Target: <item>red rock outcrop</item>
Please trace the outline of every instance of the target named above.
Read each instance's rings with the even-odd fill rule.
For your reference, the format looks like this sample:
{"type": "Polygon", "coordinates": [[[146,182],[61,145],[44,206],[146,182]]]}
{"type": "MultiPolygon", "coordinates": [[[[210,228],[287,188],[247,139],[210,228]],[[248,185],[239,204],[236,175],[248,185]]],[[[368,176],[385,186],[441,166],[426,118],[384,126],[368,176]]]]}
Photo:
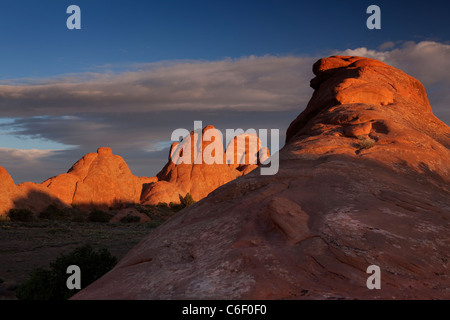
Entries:
{"type": "Polygon", "coordinates": [[[63,207],[64,205],[56,195],[42,185],[30,182],[26,182],[18,185],[16,185],[11,177],[4,168],[0,167],[0,215],[6,215],[10,209],[28,209],[37,215],[51,204],[63,207]]]}
{"type": "Polygon", "coordinates": [[[91,153],[87,154],[72,166],[68,173],[59,175],[49,179],[41,184],[47,188],[60,198],[64,203],[85,206],[91,206],[108,207],[123,203],[138,203],[142,190],[142,185],[154,181],[154,179],[148,178],[139,178],[133,175],[128,166],[121,156],[113,155],[111,148],[99,148],[97,153],[91,153]]]}
{"type": "Polygon", "coordinates": [[[127,254],[112,271],[76,295],[74,299],[378,299],[449,299],[450,223],[450,128],[433,116],[424,88],[419,82],[401,71],[375,60],[357,57],[331,57],[317,61],[313,69],[316,77],[311,83],[315,91],[307,107],[288,129],[286,146],[280,151],[280,169],[275,176],[261,176],[255,171],[220,187],[203,200],[185,209],[154,231],[127,254]],[[366,272],[369,265],[378,265],[381,271],[381,290],[369,290],[365,284],[369,276],[366,272]],[[370,138],[375,144],[363,144],[370,138]]]}
{"type": "Polygon", "coordinates": [[[144,187],[157,181],[157,177],[137,177],[132,174],[128,166],[121,156],[113,155],[111,148],[99,148],[97,152],[87,154],[73,165],[68,172],[51,178],[40,184],[26,182],[16,186],[10,176],[5,169],[0,167],[0,187],[2,191],[0,195],[0,214],[6,214],[11,208],[23,208],[28,209],[37,214],[43,211],[48,205],[53,204],[62,207],[72,205],[76,205],[87,208],[92,206],[104,208],[129,203],[139,203],[141,194],[144,187]]]}
{"type": "Polygon", "coordinates": [[[211,125],[203,128],[202,133],[203,141],[202,143],[201,154],[199,146],[199,132],[191,131],[189,138],[185,137],[182,143],[173,143],[170,150],[168,162],[165,166],[157,175],[159,181],[148,185],[144,190],[141,197],[141,203],[154,205],[160,202],[171,203],[180,203],[180,196],[183,197],[188,193],[197,201],[207,196],[214,190],[242,175],[247,174],[258,167],[257,159],[259,150],[263,149],[263,154],[269,155],[267,148],[263,148],[259,139],[255,134],[252,140],[247,139],[248,134],[244,134],[236,136],[225,151],[222,140],[209,139],[209,137],[217,137],[221,136],[218,130],[211,125]],[[220,159],[219,163],[205,163],[205,159],[201,155],[205,157],[210,154],[214,157],[216,156],[213,149],[221,154],[220,159]],[[189,163],[185,163],[182,158],[183,146],[189,145],[186,150],[190,150],[190,159],[189,163]],[[229,158],[230,164],[227,160],[227,155],[233,146],[237,147],[235,148],[234,159],[229,158]],[[243,143],[236,144],[238,137],[243,137],[243,143]],[[204,138],[207,131],[209,136],[208,139],[204,138]]]}
{"type": "MultiPolygon", "coordinates": [[[[40,184],[27,182],[17,186],[3,167],[0,172],[3,191],[0,196],[0,211],[6,213],[13,207],[27,208],[38,214],[50,204],[57,203],[61,206],[77,205],[81,207],[99,207],[106,208],[127,203],[157,204],[161,202],[170,203],[179,203],[181,196],[191,193],[195,200],[199,200],[207,196],[211,191],[224,184],[255,169],[258,165],[248,161],[244,161],[239,165],[227,164],[221,140],[219,144],[224,156],[221,164],[194,164],[194,157],[191,164],[176,164],[172,162],[170,156],[178,144],[173,144],[169,157],[168,163],[156,177],[137,177],[132,174],[128,166],[122,157],[113,154],[111,148],[99,148],[97,153],[88,153],[73,165],[68,172],[51,178],[40,184]]],[[[250,141],[245,141],[244,150],[238,150],[237,155],[243,157],[255,148],[249,148],[250,141]]],[[[203,146],[203,151],[213,142],[204,141],[203,146]]],[[[207,126],[202,133],[208,130],[217,131],[213,126],[207,126]]],[[[191,139],[197,139],[197,133],[191,132],[191,139]]],[[[256,136],[257,149],[262,148],[259,140],[256,136]]],[[[267,147],[263,151],[268,154],[267,147]]]]}
{"type": "Polygon", "coordinates": [[[13,198],[16,192],[16,186],[13,180],[7,171],[2,167],[0,167],[0,215],[6,214],[13,206],[13,198]]]}

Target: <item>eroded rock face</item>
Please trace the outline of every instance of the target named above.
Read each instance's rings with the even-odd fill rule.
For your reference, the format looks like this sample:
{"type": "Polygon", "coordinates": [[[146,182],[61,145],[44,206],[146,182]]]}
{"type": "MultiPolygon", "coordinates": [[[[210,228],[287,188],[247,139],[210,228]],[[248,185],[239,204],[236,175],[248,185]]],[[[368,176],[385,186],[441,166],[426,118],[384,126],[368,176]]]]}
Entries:
{"type": "Polygon", "coordinates": [[[82,206],[91,206],[106,207],[113,206],[120,203],[138,203],[142,190],[142,185],[149,182],[145,179],[139,178],[133,175],[122,157],[113,154],[110,148],[99,148],[97,153],[91,153],[87,154],[72,166],[68,173],[59,175],[49,179],[41,184],[50,190],[63,201],[68,204],[76,204],[82,206]]]}
{"type": "Polygon", "coordinates": [[[141,203],[155,205],[161,202],[172,203],[180,203],[180,198],[190,193],[195,201],[201,200],[210,194],[215,189],[241,176],[249,173],[258,167],[258,157],[260,149],[266,156],[263,161],[268,157],[269,153],[268,149],[263,147],[258,137],[254,134],[249,141],[248,133],[235,137],[226,150],[221,139],[212,139],[211,137],[220,137],[219,131],[212,126],[208,126],[202,129],[202,145],[199,149],[200,133],[193,131],[180,143],[173,143],[170,150],[168,162],[162,170],[157,175],[159,181],[146,186],[141,197],[141,203]],[[184,161],[189,158],[183,158],[183,151],[189,150],[189,147],[182,149],[186,144],[190,145],[190,161],[184,161]],[[232,147],[235,147],[234,157],[230,156],[232,147]],[[242,142],[237,143],[239,137],[243,138],[242,142]],[[206,160],[207,155],[211,155],[210,160],[206,160]],[[231,158],[227,160],[227,154],[231,158]]]}
{"type": "Polygon", "coordinates": [[[2,167],[0,167],[0,191],[1,189],[0,196],[0,215],[6,214],[13,206],[12,199],[16,192],[16,186],[13,180],[7,171],[2,167]]]}
{"type": "Polygon", "coordinates": [[[157,181],[157,177],[137,177],[132,174],[125,161],[119,156],[113,154],[110,148],[99,148],[97,152],[87,154],[73,165],[68,172],[51,178],[40,184],[26,182],[16,186],[5,169],[0,167],[0,187],[2,191],[0,195],[0,214],[5,214],[12,208],[29,209],[37,215],[51,204],[61,207],[76,205],[82,208],[97,207],[105,209],[109,207],[120,206],[127,203],[139,203],[141,194],[144,187],[157,181]]]}
{"type": "Polygon", "coordinates": [[[441,176],[448,176],[448,154],[449,142],[448,127],[433,115],[424,87],[419,81],[399,70],[373,59],[350,57],[331,57],[317,61],[313,68],[316,77],[311,81],[311,85],[316,89],[306,109],[291,124],[286,134],[287,147],[283,157],[292,158],[315,158],[327,155],[341,154],[359,158],[372,159],[390,166],[407,167],[422,173],[433,172],[441,176]],[[375,139],[376,143],[374,148],[367,150],[360,150],[358,137],[375,139]]]}
{"type": "Polygon", "coordinates": [[[356,57],[330,57],[317,62],[313,69],[317,77],[312,82],[315,92],[307,108],[291,125],[287,133],[287,144],[280,152],[280,170],[275,176],[261,176],[254,172],[230,182],[211,193],[207,198],[184,210],[153,232],[129,252],[112,271],[76,295],[75,299],[335,299],[450,299],[449,263],[450,259],[450,162],[450,129],[433,116],[423,86],[416,80],[400,71],[375,60],[356,57]],[[381,270],[381,290],[370,290],[366,288],[367,267],[377,264],[381,270]],[[372,148],[362,150],[359,137],[361,133],[376,142],[372,148]]]}

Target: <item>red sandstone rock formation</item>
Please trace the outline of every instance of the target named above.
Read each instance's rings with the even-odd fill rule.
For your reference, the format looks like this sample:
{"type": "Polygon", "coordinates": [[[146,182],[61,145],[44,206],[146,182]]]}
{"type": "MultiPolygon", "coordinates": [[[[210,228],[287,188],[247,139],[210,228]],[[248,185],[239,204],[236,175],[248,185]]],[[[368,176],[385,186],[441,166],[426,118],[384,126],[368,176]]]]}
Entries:
{"type": "Polygon", "coordinates": [[[280,171],[274,176],[261,176],[254,172],[230,182],[216,190],[207,198],[184,210],[153,232],[128,253],[110,273],[76,295],[75,299],[336,299],[449,299],[450,223],[450,128],[433,116],[423,87],[417,80],[396,69],[375,60],[356,57],[331,57],[317,61],[313,68],[316,78],[310,83],[315,90],[309,105],[289,127],[286,146],[280,151],[280,171]],[[366,287],[367,267],[377,264],[381,270],[381,290],[370,290],[366,287]],[[363,149],[363,142],[371,138],[376,144],[363,149]]]}
{"type": "Polygon", "coordinates": [[[68,173],[51,178],[41,183],[67,204],[75,204],[85,206],[103,206],[108,207],[120,203],[135,203],[139,202],[142,186],[146,181],[134,176],[131,172],[123,158],[117,155],[113,155],[110,148],[99,148],[97,153],[90,153],[86,155],[72,166],[68,173]]]}
{"type": "Polygon", "coordinates": [[[9,211],[9,209],[13,208],[13,198],[16,193],[16,186],[13,180],[7,171],[2,167],[0,167],[0,191],[1,189],[0,196],[0,215],[5,214],[9,211]]]}
{"type": "MultiPolygon", "coordinates": [[[[129,203],[157,204],[161,202],[170,203],[179,203],[181,196],[191,193],[195,200],[200,200],[218,187],[255,169],[258,165],[248,161],[248,152],[262,148],[259,140],[256,136],[255,147],[250,148],[251,142],[247,140],[236,153],[237,157],[245,158],[239,165],[227,164],[224,151],[223,164],[175,164],[170,160],[157,177],[137,177],[133,175],[125,161],[119,155],[113,155],[110,148],[99,148],[97,152],[87,154],[73,165],[68,172],[51,178],[40,184],[28,182],[16,186],[6,170],[1,167],[0,174],[1,178],[0,187],[3,191],[0,195],[0,214],[5,214],[12,208],[26,208],[38,214],[51,204],[62,206],[77,205],[81,207],[99,207],[106,208],[117,205],[129,203]]],[[[213,142],[203,142],[203,151],[213,142]]],[[[209,129],[217,131],[213,126],[207,126],[202,133],[209,129]]],[[[191,139],[197,139],[197,133],[191,132],[191,139]]],[[[268,150],[264,147],[263,152],[268,154],[268,150]]],[[[223,145],[220,140],[219,147],[223,149],[223,145]]],[[[172,147],[170,154],[174,151],[175,143],[172,147]]]]}
{"type": "MultiPolygon", "coordinates": [[[[203,139],[201,153],[195,151],[199,142],[199,132],[192,131],[189,136],[184,139],[182,143],[173,143],[170,150],[168,162],[162,170],[157,175],[159,181],[148,185],[144,190],[141,197],[142,204],[157,204],[160,202],[171,203],[169,202],[180,203],[180,196],[184,197],[188,192],[197,201],[207,196],[214,190],[240,176],[247,174],[258,167],[257,161],[252,161],[255,156],[257,160],[260,148],[267,158],[268,153],[268,149],[262,147],[260,140],[256,135],[252,140],[246,139],[247,134],[239,135],[245,139],[240,143],[238,148],[237,140],[239,136],[232,141],[225,152],[222,140],[215,141],[215,139],[203,139]],[[220,163],[205,163],[205,159],[201,159],[201,154],[205,157],[210,154],[214,157],[213,147],[222,154],[220,163]],[[190,144],[190,160],[188,164],[181,161],[183,148],[183,144],[190,144]],[[234,145],[236,150],[234,159],[229,159],[231,163],[227,162],[227,154],[234,145]]],[[[212,126],[207,126],[201,131],[204,138],[206,131],[211,136],[220,136],[220,132],[212,126]]]]}
{"type": "Polygon", "coordinates": [[[40,184],[26,182],[16,186],[5,169],[0,168],[0,187],[2,191],[0,195],[0,214],[6,214],[11,208],[26,208],[37,214],[44,210],[48,205],[53,204],[60,206],[78,205],[82,207],[101,207],[105,208],[126,203],[139,203],[143,187],[157,181],[157,177],[137,177],[133,175],[121,156],[113,155],[110,148],[99,148],[97,153],[89,153],[75,163],[68,172],[51,178],[40,184]]]}
{"type": "Polygon", "coordinates": [[[42,185],[34,183],[28,182],[16,185],[11,177],[4,168],[0,167],[0,215],[6,215],[10,209],[27,209],[35,213],[39,213],[52,204],[60,206],[64,206],[56,195],[42,185]]]}

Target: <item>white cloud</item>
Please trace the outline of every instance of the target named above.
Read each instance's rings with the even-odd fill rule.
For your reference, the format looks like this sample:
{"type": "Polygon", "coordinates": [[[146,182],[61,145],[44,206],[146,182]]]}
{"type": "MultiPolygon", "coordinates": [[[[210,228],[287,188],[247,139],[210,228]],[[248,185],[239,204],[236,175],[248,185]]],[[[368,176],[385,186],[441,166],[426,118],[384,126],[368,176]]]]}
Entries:
{"type": "Polygon", "coordinates": [[[60,150],[50,150],[28,149],[4,148],[0,147],[0,157],[2,160],[2,162],[13,162],[18,160],[28,162],[34,162],[38,160],[52,156],[56,152],[60,150]]]}
{"type": "Polygon", "coordinates": [[[301,83],[307,84],[312,75],[311,68],[314,58],[285,57],[276,57],[272,56],[256,57],[251,56],[247,58],[229,59],[218,61],[182,61],[141,64],[138,71],[124,72],[117,74],[107,73],[103,74],[95,73],[65,76],[57,79],[28,80],[21,82],[13,79],[10,84],[0,85],[0,117],[13,117],[43,115],[60,115],[78,113],[103,112],[138,112],[180,110],[208,110],[227,109],[245,111],[253,110],[258,111],[289,110],[305,104],[311,94],[311,89],[301,83]]]}

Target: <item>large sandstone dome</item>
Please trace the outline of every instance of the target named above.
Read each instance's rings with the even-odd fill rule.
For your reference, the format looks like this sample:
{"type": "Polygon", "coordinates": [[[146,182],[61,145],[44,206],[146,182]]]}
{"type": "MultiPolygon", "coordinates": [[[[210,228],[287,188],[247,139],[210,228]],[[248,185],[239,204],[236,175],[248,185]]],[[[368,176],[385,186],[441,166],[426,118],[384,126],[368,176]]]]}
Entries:
{"type": "Polygon", "coordinates": [[[128,166],[122,157],[113,154],[111,148],[99,148],[96,153],[88,153],[71,167],[68,172],[49,179],[41,184],[45,186],[60,198],[64,203],[85,206],[102,206],[107,207],[122,203],[135,203],[139,202],[142,189],[142,181],[137,177],[132,174],[128,166]]]}
{"type": "Polygon", "coordinates": [[[260,176],[258,170],[232,181],[216,190],[206,198],[183,211],[153,232],[129,252],[112,271],[76,295],[75,299],[374,299],[450,299],[449,263],[450,259],[450,129],[433,115],[423,86],[415,79],[396,69],[376,60],[357,57],[331,57],[317,61],[313,69],[316,76],[310,84],[316,90],[306,109],[292,123],[287,132],[287,143],[280,153],[280,171],[274,176],[260,176]],[[381,271],[381,290],[370,290],[366,287],[367,269],[371,265],[378,265],[381,271]]]}

